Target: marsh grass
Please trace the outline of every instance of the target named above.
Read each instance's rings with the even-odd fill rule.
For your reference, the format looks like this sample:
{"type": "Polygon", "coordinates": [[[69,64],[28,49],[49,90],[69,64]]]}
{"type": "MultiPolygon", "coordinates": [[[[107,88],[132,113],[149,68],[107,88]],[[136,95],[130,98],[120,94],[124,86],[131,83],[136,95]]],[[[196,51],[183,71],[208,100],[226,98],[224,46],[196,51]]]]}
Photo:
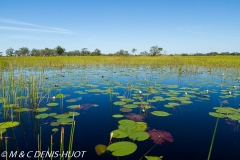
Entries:
{"type": "Polygon", "coordinates": [[[189,65],[195,65],[207,67],[240,67],[240,56],[152,56],[154,57],[146,56],[83,56],[77,57],[72,56],[68,57],[0,57],[0,68],[28,67],[44,67],[42,68],[51,67],[63,67],[77,65],[136,65],[134,66],[143,65],[148,65],[154,67],[168,65],[174,66],[189,65]]]}

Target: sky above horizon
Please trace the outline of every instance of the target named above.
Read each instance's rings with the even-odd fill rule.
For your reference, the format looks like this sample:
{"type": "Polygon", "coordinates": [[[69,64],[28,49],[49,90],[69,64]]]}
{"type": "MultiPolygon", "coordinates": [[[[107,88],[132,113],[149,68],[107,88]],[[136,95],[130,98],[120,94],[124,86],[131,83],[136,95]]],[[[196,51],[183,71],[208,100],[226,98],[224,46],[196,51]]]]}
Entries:
{"type": "Polygon", "coordinates": [[[0,50],[5,56],[5,51],[10,47],[16,50],[22,47],[28,47],[30,50],[34,48],[39,49],[50,48],[54,48],[59,45],[66,49],[66,51],[80,50],[87,47],[89,51],[93,51],[97,48],[104,53],[115,53],[121,49],[130,51],[134,48],[138,49],[134,54],[138,54],[143,51],[149,51],[150,47],[157,45],[163,49],[168,54],[194,53],[221,52],[240,52],[240,0],[140,0],[55,0],[0,0],[0,50]]]}

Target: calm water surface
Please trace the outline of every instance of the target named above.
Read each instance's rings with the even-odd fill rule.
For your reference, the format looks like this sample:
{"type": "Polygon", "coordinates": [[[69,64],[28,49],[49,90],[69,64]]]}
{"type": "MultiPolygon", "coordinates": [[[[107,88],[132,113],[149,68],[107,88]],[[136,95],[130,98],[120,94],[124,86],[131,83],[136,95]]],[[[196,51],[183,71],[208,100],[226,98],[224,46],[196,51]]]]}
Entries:
{"type": "MultiPolygon", "coordinates": [[[[167,131],[171,134],[174,140],[173,142],[165,142],[161,145],[157,145],[146,155],[151,156],[163,156],[164,160],[182,159],[187,160],[198,160],[207,159],[212,139],[215,126],[218,118],[209,115],[209,112],[216,112],[215,107],[231,107],[237,110],[240,103],[240,97],[239,83],[240,71],[236,69],[225,69],[189,68],[185,67],[175,68],[165,67],[161,68],[137,67],[95,66],[85,66],[60,69],[50,68],[46,70],[29,68],[12,70],[2,72],[1,83],[1,96],[0,100],[1,116],[0,122],[18,121],[19,125],[15,127],[9,128],[2,134],[1,145],[1,152],[6,151],[6,144],[5,137],[8,137],[7,151],[25,151],[25,153],[38,150],[38,135],[40,132],[40,125],[42,132],[42,151],[48,151],[50,144],[50,138],[53,134],[53,151],[60,151],[60,132],[62,127],[64,127],[64,150],[68,150],[69,138],[71,128],[70,124],[61,125],[54,127],[49,124],[58,120],[52,116],[44,118],[38,119],[34,116],[45,113],[49,114],[52,113],[68,115],[71,111],[80,113],[80,115],[73,117],[76,123],[72,151],[86,151],[82,159],[90,160],[103,159],[138,160],[155,144],[150,138],[144,141],[134,141],[128,138],[113,138],[112,143],[120,141],[129,141],[137,144],[137,150],[133,153],[127,156],[119,157],[114,157],[109,153],[104,157],[99,157],[95,151],[95,145],[102,144],[108,146],[109,143],[110,133],[118,128],[118,121],[126,117],[114,118],[113,115],[120,114],[124,116],[130,113],[144,115],[142,121],[147,123],[147,132],[154,129],[167,131]],[[130,100],[125,104],[132,104],[135,102],[147,102],[150,107],[145,109],[147,113],[143,114],[139,105],[129,113],[119,111],[124,105],[116,105],[116,102],[125,101],[118,96],[123,96],[130,100]],[[153,111],[164,111],[169,113],[169,116],[157,116],[152,114],[153,111]],[[185,104],[172,97],[188,97],[189,104],[185,104]],[[49,109],[42,112],[33,112],[35,106],[41,108],[45,107],[49,109]],[[39,96],[35,97],[37,105],[32,102],[33,87],[39,96]],[[31,109],[32,110],[21,112],[15,112],[18,107],[31,109]],[[159,96],[164,97],[162,101],[153,101],[155,96],[159,96]],[[66,108],[73,105],[80,105],[80,108],[71,109],[66,108]],[[64,94],[64,98],[60,98],[52,99],[53,96],[64,94]],[[174,106],[166,105],[170,102],[178,103],[174,106]],[[57,105],[52,107],[47,106],[50,103],[57,103],[57,105]],[[52,131],[53,128],[59,128],[57,132],[52,131]],[[9,104],[15,104],[11,107],[5,107],[9,104]],[[25,96],[22,98],[17,98],[21,96],[25,96]]],[[[240,136],[238,119],[234,118],[227,118],[230,113],[222,113],[226,118],[219,118],[212,150],[211,160],[227,159],[236,160],[240,159],[240,136]]]]}

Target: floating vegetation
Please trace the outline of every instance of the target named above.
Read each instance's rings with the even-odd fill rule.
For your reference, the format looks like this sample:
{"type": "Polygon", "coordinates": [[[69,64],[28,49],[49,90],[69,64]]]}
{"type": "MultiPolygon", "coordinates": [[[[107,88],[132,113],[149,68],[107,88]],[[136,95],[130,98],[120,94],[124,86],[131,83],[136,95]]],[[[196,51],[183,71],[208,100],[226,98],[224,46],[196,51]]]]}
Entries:
{"type": "Polygon", "coordinates": [[[56,103],[48,103],[47,106],[49,107],[58,106],[60,104],[56,103]]]}
{"type": "Polygon", "coordinates": [[[128,134],[124,131],[117,129],[119,130],[116,130],[112,131],[113,135],[113,138],[124,138],[128,137],[128,134]]]}
{"type": "Polygon", "coordinates": [[[53,122],[49,124],[52,126],[59,126],[61,124],[58,122],[53,122]]]}
{"type": "Polygon", "coordinates": [[[41,114],[39,114],[34,117],[38,119],[43,119],[48,117],[49,115],[45,113],[41,114]]]}
{"type": "Polygon", "coordinates": [[[0,129],[5,129],[15,127],[19,125],[19,122],[3,122],[1,123],[0,124],[0,129]]]}
{"type": "Polygon", "coordinates": [[[130,139],[139,141],[143,141],[148,139],[149,138],[149,134],[146,132],[140,131],[142,132],[135,132],[130,134],[129,137],[130,139]]]}
{"type": "Polygon", "coordinates": [[[173,139],[171,133],[170,133],[166,131],[161,130],[157,130],[153,129],[154,130],[151,130],[147,133],[149,133],[150,137],[154,142],[155,143],[160,145],[166,141],[171,142],[173,142],[173,139]]]}
{"type": "MultiPolygon", "coordinates": [[[[224,132],[219,132],[218,136],[223,138],[227,136],[229,142],[235,142],[236,134],[240,125],[240,93],[239,89],[240,73],[238,69],[228,68],[206,68],[193,65],[186,66],[180,63],[178,56],[169,66],[154,65],[159,63],[165,63],[165,59],[161,62],[154,60],[154,64],[148,65],[143,64],[133,67],[131,61],[126,65],[117,66],[113,64],[94,66],[88,64],[94,61],[83,62],[87,58],[82,56],[78,65],[53,61],[48,64],[59,64],[59,68],[47,65],[42,68],[22,68],[10,67],[2,71],[0,78],[0,110],[0,131],[1,135],[0,140],[10,138],[7,148],[2,140],[2,149],[14,149],[13,143],[20,137],[26,137],[26,144],[30,144],[38,138],[38,152],[49,147],[49,151],[53,151],[58,143],[60,152],[66,150],[71,151],[75,150],[73,143],[80,147],[85,146],[87,150],[91,150],[95,147],[96,155],[91,155],[85,159],[107,158],[112,156],[127,156],[132,153],[129,158],[142,156],[141,159],[163,159],[163,156],[151,155],[151,149],[157,146],[161,154],[172,159],[176,159],[176,151],[180,152],[178,159],[186,158],[195,159],[194,154],[185,154],[186,149],[199,155],[202,160],[208,154],[192,149],[198,147],[193,142],[190,146],[184,138],[179,138],[175,143],[181,144],[181,148],[175,148],[179,144],[166,146],[172,151],[171,155],[159,146],[165,142],[173,142],[172,135],[167,131],[151,129],[156,127],[167,128],[174,135],[180,133],[188,136],[188,141],[193,141],[205,148],[210,146],[205,146],[190,133],[195,130],[194,136],[211,135],[214,126],[201,128],[206,123],[210,125],[217,121],[214,132],[213,141],[218,123],[224,128],[224,132]],[[146,150],[147,154],[141,156],[136,150],[136,144],[142,151],[146,150]],[[152,139],[154,143],[152,148],[146,145],[148,139],[152,139]],[[104,142],[109,134],[111,130],[110,141],[104,142]],[[87,135],[97,132],[94,138],[87,135]],[[221,105],[215,108],[211,105],[221,105]],[[160,119],[154,116],[161,116],[160,119]]],[[[220,156],[224,159],[237,159],[234,153],[225,156],[219,152],[220,156]]],[[[234,151],[236,146],[224,147],[226,154],[234,151]]],[[[23,145],[25,150],[31,148],[23,143],[17,143],[19,150],[23,145]]],[[[226,142],[221,141],[221,146],[225,146],[226,142]]],[[[217,145],[213,152],[218,151],[217,145]]]]}
{"type": "Polygon", "coordinates": [[[56,128],[53,128],[52,131],[54,132],[56,132],[60,129],[56,128]]]}
{"type": "Polygon", "coordinates": [[[48,110],[48,108],[38,108],[33,111],[37,112],[44,112],[48,110]]]}
{"type": "Polygon", "coordinates": [[[119,114],[116,114],[114,115],[111,116],[115,118],[120,118],[125,117],[123,115],[119,114]]]}
{"type": "Polygon", "coordinates": [[[123,141],[121,142],[117,142],[109,145],[106,150],[108,151],[106,152],[111,152],[113,156],[126,156],[131,154],[135,152],[137,148],[137,145],[136,144],[132,142],[123,141]]]}
{"type": "Polygon", "coordinates": [[[107,146],[102,144],[99,144],[95,146],[95,152],[96,152],[98,156],[100,156],[106,152],[107,146]]]}
{"type": "Polygon", "coordinates": [[[166,112],[162,111],[154,111],[150,113],[156,116],[169,116],[170,114],[166,112]]]}
{"type": "Polygon", "coordinates": [[[142,121],[144,117],[144,116],[139,114],[129,113],[130,114],[126,114],[125,117],[130,120],[137,121],[142,121]]]}
{"type": "Polygon", "coordinates": [[[144,157],[148,160],[162,160],[163,156],[158,156],[160,157],[154,156],[146,156],[144,157]]]}

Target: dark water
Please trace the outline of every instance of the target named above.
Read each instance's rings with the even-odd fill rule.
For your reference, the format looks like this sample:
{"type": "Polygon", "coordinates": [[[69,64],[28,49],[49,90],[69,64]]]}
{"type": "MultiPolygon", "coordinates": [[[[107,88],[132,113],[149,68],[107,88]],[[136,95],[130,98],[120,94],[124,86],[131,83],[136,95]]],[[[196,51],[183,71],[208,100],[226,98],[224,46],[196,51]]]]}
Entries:
{"type": "MultiPolygon", "coordinates": [[[[213,69],[209,73],[209,69],[201,68],[193,68],[195,69],[184,68],[180,73],[179,68],[172,68],[166,67],[162,68],[132,67],[105,67],[101,66],[95,67],[90,66],[85,68],[51,69],[43,71],[30,69],[23,70],[25,82],[35,76],[39,84],[39,91],[42,91],[37,100],[39,102],[42,97],[39,107],[44,107],[51,102],[55,102],[60,105],[49,108],[45,113],[58,113],[67,114],[72,109],[66,108],[71,105],[96,104],[86,108],[76,109],[72,110],[81,114],[74,117],[76,123],[72,151],[76,152],[78,156],[81,151],[81,156],[74,159],[83,159],[90,160],[103,159],[138,160],[151,148],[156,144],[150,139],[143,141],[134,141],[128,138],[121,139],[113,138],[112,143],[120,141],[127,141],[134,142],[138,147],[136,151],[130,155],[122,157],[114,157],[109,153],[102,157],[98,156],[95,151],[95,145],[100,144],[109,145],[110,132],[118,128],[118,121],[126,118],[113,118],[112,115],[117,114],[128,114],[119,112],[122,106],[114,105],[114,102],[121,101],[117,96],[125,96],[134,100],[127,105],[140,100],[133,99],[140,89],[143,93],[150,93],[146,96],[142,95],[142,101],[146,101],[156,96],[161,96],[164,98],[172,97],[167,94],[171,90],[179,92],[175,97],[179,97],[190,96],[191,104],[183,105],[178,101],[171,101],[167,100],[149,103],[151,107],[147,112],[143,121],[147,123],[148,127],[147,131],[153,129],[166,131],[172,134],[174,140],[172,143],[166,142],[161,145],[157,145],[146,155],[151,156],[163,156],[164,160],[180,159],[189,160],[198,160],[207,159],[217,118],[209,115],[209,112],[214,112],[213,107],[230,107],[238,109],[240,103],[239,92],[239,71],[235,69],[213,69]],[[170,113],[170,116],[162,117],[151,114],[154,110],[164,111],[170,113]],[[171,108],[164,107],[170,102],[175,102],[182,105],[171,108]],[[53,101],[52,97],[58,94],[63,94],[67,97],[57,99],[53,101]],[[66,100],[79,98],[76,102],[68,102],[66,100]],[[75,91],[87,92],[85,94],[80,94],[75,91]],[[151,94],[150,88],[157,91],[151,94]],[[94,89],[101,89],[97,91],[90,92],[94,89]],[[226,92],[231,91],[231,96],[226,92]],[[54,87],[56,83],[59,87],[54,87]],[[110,88],[112,92],[106,90],[110,88]],[[209,93],[205,92],[209,89],[209,93]],[[170,87],[174,85],[177,87],[170,87]]],[[[60,135],[61,127],[64,127],[64,150],[67,151],[68,147],[71,125],[61,125],[56,127],[50,126],[50,122],[55,122],[57,118],[49,117],[42,119],[36,119],[35,115],[42,114],[30,111],[18,113],[12,111],[14,108],[7,110],[1,102],[1,122],[12,121],[17,121],[21,124],[13,128],[8,128],[2,137],[9,137],[7,151],[24,151],[25,155],[22,159],[30,159],[25,156],[30,151],[34,151],[28,155],[33,157],[38,148],[38,136],[41,125],[42,135],[42,151],[48,151],[50,144],[50,136],[53,135],[53,151],[60,151],[60,135]],[[60,129],[55,133],[51,130],[54,128],[60,129]],[[9,115],[8,117],[3,117],[6,111],[9,115]]],[[[236,160],[240,159],[240,133],[238,128],[239,124],[237,120],[232,120],[228,118],[221,118],[219,119],[210,159],[214,160],[223,159],[236,160]]],[[[6,143],[5,138],[2,138],[1,145],[1,152],[6,151],[6,143]]],[[[25,102],[21,102],[23,107],[31,108],[30,100],[26,98],[25,102]]],[[[5,85],[8,85],[9,76],[14,72],[5,72],[5,85]]],[[[20,92],[18,88],[16,92],[18,97],[27,95],[27,90],[20,92]]],[[[21,74],[19,69],[13,73],[17,82],[21,74]]],[[[140,108],[133,108],[132,113],[140,114],[140,108]]],[[[8,90],[15,90],[11,86],[8,90]]],[[[3,96],[3,83],[1,93],[3,96]]],[[[10,99],[13,94],[11,91],[10,99]]]]}

